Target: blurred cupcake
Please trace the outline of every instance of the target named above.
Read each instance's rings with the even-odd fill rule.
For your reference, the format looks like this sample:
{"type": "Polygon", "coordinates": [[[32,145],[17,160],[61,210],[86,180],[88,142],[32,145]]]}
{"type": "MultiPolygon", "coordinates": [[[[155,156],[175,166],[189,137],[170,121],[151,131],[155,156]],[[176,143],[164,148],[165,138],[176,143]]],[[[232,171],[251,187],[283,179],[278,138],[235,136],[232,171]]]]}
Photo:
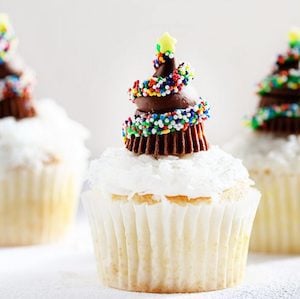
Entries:
{"type": "Polygon", "coordinates": [[[174,56],[175,39],[164,33],[157,46],[157,56],[154,62],[155,74],[146,81],[136,81],[129,92],[131,100],[138,106],[134,116],[125,121],[123,129],[125,149],[108,148],[99,159],[92,162],[89,171],[89,190],[83,193],[83,199],[90,221],[99,273],[103,285],[132,291],[169,293],[180,292],[194,292],[221,289],[235,285],[242,280],[246,262],[251,229],[260,195],[255,189],[251,188],[247,170],[242,166],[241,162],[214,146],[209,147],[204,132],[203,122],[209,117],[208,103],[197,97],[189,85],[194,76],[188,64],[183,63],[176,67],[174,56]]]}
{"type": "Polygon", "coordinates": [[[16,45],[16,39],[12,28],[6,15],[0,14],[0,162],[0,246],[26,245],[53,241],[62,236],[69,227],[73,220],[77,204],[77,199],[81,184],[82,174],[85,168],[88,152],[83,142],[87,137],[87,131],[80,125],[70,120],[63,110],[51,100],[40,100],[35,103],[32,99],[32,87],[34,79],[31,71],[26,68],[14,52],[16,45]]]}
{"type": "Polygon", "coordinates": [[[300,55],[300,29],[295,29],[289,33],[289,47],[286,53],[279,55],[274,68],[271,73],[259,84],[258,93],[260,100],[256,114],[250,119],[249,124],[254,132],[241,136],[227,147],[231,152],[241,158],[250,172],[250,176],[254,179],[262,194],[262,200],[258,210],[254,225],[250,248],[255,251],[278,253],[300,253],[300,175],[300,111],[299,107],[300,95],[300,71],[299,67],[300,55]]]}

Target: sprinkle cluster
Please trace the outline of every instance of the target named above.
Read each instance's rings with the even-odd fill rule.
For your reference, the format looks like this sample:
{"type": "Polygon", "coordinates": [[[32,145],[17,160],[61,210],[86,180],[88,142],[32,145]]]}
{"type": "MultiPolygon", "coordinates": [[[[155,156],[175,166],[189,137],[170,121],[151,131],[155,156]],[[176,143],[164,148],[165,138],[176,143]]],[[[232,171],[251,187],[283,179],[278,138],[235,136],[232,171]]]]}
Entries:
{"type": "Polygon", "coordinates": [[[278,89],[276,88],[286,87],[289,89],[295,90],[300,89],[300,70],[291,69],[289,70],[280,71],[278,74],[272,74],[267,77],[259,84],[258,89],[258,93],[262,95],[266,94],[272,91],[272,89],[278,89]]]}
{"type": "Polygon", "coordinates": [[[192,80],[194,76],[193,72],[188,64],[182,63],[170,75],[166,77],[151,77],[150,79],[140,82],[139,80],[135,81],[133,87],[129,89],[130,100],[134,102],[137,97],[145,96],[153,96],[162,97],[166,96],[170,94],[177,93],[192,80]]]}
{"type": "Polygon", "coordinates": [[[299,61],[300,59],[300,47],[298,48],[294,48],[288,49],[287,53],[286,54],[282,54],[278,55],[277,62],[276,62],[278,66],[281,66],[287,63],[292,62],[299,61]]]}
{"type": "Polygon", "coordinates": [[[160,65],[161,65],[165,63],[167,59],[171,59],[174,58],[174,53],[170,51],[166,51],[165,53],[159,52],[157,52],[156,58],[153,62],[155,70],[156,69],[158,69],[160,65]]]}
{"type": "Polygon", "coordinates": [[[148,113],[141,115],[137,115],[132,118],[130,117],[124,122],[122,132],[124,139],[131,138],[131,136],[139,137],[142,136],[147,137],[151,135],[161,135],[168,134],[173,132],[182,130],[185,131],[188,127],[199,123],[209,118],[209,111],[210,109],[207,102],[200,99],[199,103],[192,107],[189,107],[185,109],[177,109],[174,111],[161,114],[153,113],[148,113]]]}
{"type": "Polygon", "coordinates": [[[12,49],[15,44],[16,40],[13,28],[9,22],[8,16],[4,14],[0,14],[0,64],[4,63],[4,62],[7,57],[7,56],[12,49]]]}
{"type": "Polygon", "coordinates": [[[259,108],[257,112],[251,119],[246,122],[246,125],[250,126],[254,130],[260,128],[258,127],[262,127],[265,122],[272,119],[279,117],[298,118],[300,117],[300,107],[298,103],[293,103],[291,104],[287,104],[275,105],[264,107],[259,108]]]}
{"type": "Polygon", "coordinates": [[[31,85],[29,82],[25,82],[21,78],[14,76],[8,76],[1,80],[0,81],[0,101],[11,97],[22,97],[30,93],[31,93],[31,85]]]}

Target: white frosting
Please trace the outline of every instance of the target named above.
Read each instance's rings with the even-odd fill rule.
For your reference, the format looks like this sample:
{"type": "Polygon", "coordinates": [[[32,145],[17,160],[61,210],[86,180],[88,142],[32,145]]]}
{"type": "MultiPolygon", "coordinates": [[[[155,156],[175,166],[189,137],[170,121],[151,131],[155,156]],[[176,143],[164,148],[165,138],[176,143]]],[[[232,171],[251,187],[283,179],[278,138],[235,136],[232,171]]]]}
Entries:
{"type": "Polygon", "coordinates": [[[246,167],[250,170],[272,170],[283,173],[300,173],[300,137],[293,135],[286,137],[274,137],[270,134],[264,133],[256,133],[251,132],[238,136],[223,147],[235,156],[243,160],[246,167]]]}
{"type": "Polygon", "coordinates": [[[82,167],[86,160],[89,154],[87,149],[83,143],[88,136],[88,131],[81,125],[71,120],[67,115],[63,109],[52,100],[48,99],[36,101],[35,105],[37,112],[37,117],[27,118],[18,121],[11,117],[0,119],[0,178],[4,176],[6,171],[13,168],[27,166],[31,168],[37,168],[42,167],[44,163],[54,158],[72,167],[82,167]]]}
{"type": "Polygon", "coordinates": [[[217,147],[213,145],[209,150],[193,154],[180,158],[173,156],[163,157],[156,159],[148,155],[137,156],[126,149],[121,149],[111,148],[106,150],[99,159],[91,162],[88,179],[91,188],[99,189],[105,192],[124,195],[129,195],[133,193],[162,195],[185,195],[192,198],[200,196],[215,196],[241,182],[250,183],[247,170],[242,164],[240,160],[234,158],[217,147]]]}

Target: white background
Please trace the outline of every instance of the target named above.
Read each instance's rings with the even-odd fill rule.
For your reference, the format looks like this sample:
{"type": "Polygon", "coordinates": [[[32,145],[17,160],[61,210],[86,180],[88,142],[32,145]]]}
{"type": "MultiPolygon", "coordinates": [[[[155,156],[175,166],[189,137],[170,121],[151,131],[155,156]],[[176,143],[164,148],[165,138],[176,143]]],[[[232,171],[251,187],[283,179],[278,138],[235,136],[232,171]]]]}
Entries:
{"type": "Polygon", "coordinates": [[[207,123],[208,139],[214,143],[222,143],[242,129],[241,120],[244,115],[252,113],[257,103],[257,99],[254,93],[256,83],[268,73],[277,53],[286,49],[286,33],[292,25],[300,25],[300,0],[211,0],[159,0],[155,1],[135,0],[97,0],[50,0],[46,1],[30,0],[0,0],[0,10],[10,15],[20,40],[20,52],[28,64],[36,70],[38,83],[35,93],[36,97],[53,97],[66,108],[71,116],[84,124],[93,133],[89,145],[95,157],[106,147],[121,145],[121,125],[123,120],[133,112],[135,108],[128,100],[126,92],[134,80],[146,78],[153,73],[152,63],[155,53],[155,42],[162,32],[168,31],[178,39],[176,55],[178,59],[190,62],[196,71],[197,76],[194,83],[200,95],[208,100],[212,107],[212,119],[207,123]]]}

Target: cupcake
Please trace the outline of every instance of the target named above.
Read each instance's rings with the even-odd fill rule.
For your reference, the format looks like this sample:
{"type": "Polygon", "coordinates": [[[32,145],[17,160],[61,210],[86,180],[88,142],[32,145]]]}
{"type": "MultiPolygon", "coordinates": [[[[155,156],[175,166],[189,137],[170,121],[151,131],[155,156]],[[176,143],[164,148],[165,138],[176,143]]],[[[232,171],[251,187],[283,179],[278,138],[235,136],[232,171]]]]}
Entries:
{"type": "Polygon", "coordinates": [[[250,248],[254,251],[274,253],[300,253],[300,241],[299,237],[300,229],[300,141],[299,137],[300,131],[300,111],[299,107],[300,95],[300,72],[299,68],[300,58],[300,29],[294,29],[289,34],[289,46],[287,52],[278,56],[272,71],[258,86],[258,95],[260,99],[257,110],[253,117],[249,119],[248,124],[253,131],[238,137],[235,141],[226,148],[243,160],[257,186],[262,193],[262,200],[254,224],[250,248]]]}
{"type": "Polygon", "coordinates": [[[17,44],[15,35],[7,16],[1,13],[0,18],[0,162],[0,246],[26,245],[53,241],[59,238],[66,232],[73,220],[76,209],[78,195],[88,155],[84,142],[88,135],[86,130],[80,125],[70,120],[62,108],[49,99],[33,101],[32,92],[34,81],[33,73],[26,67],[15,52],[17,44]]]}
{"type": "Polygon", "coordinates": [[[209,146],[204,131],[204,122],[209,116],[209,108],[207,102],[197,96],[190,84],[193,78],[193,72],[188,64],[180,63],[177,67],[174,57],[175,40],[168,34],[163,34],[157,45],[157,55],[154,61],[155,74],[146,81],[136,81],[129,91],[130,99],[137,107],[134,116],[127,119],[123,126],[124,148],[108,148],[100,158],[91,163],[88,176],[88,189],[83,194],[83,201],[89,217],[100,280],[103,285],[131,291],[167,293],[209,291],[233,286],[241,282],[244,273],[252,224],[259,200],[259,192],[252,188],[247,170],[243,167],[241,161],[234,158],[216,146],[209,146]]]}

